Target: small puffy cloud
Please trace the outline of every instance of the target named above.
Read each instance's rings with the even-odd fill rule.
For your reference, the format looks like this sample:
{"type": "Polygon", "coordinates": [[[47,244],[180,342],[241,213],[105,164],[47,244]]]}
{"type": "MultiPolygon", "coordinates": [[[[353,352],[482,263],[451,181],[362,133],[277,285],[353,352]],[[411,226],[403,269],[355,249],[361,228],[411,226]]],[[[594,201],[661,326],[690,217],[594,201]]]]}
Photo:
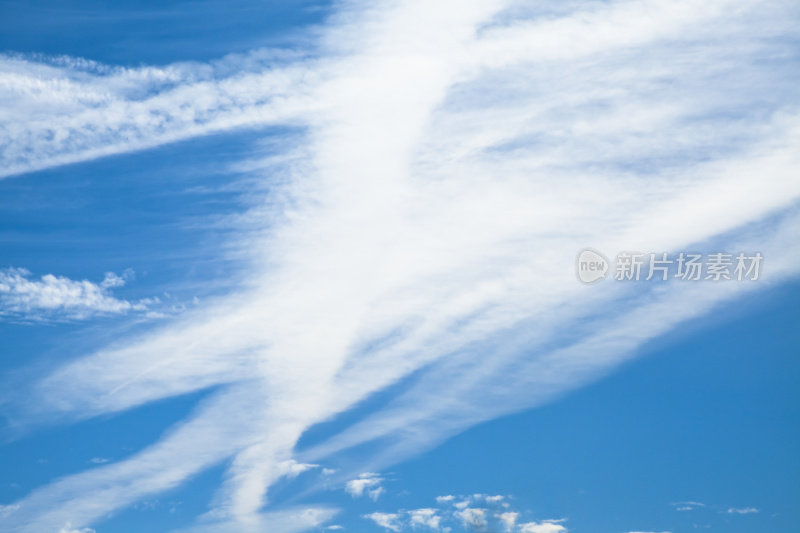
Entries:
{"type": "Polygon", "coordinates": [[[754,514],[759,513],[759,509],[752,507],[747,507],[743,508],[729,508],[727,511],[728,514],[754,514]]]}
{"type": "Polygon", "coordinates": [[[104,464],[110,461],[106,458],[99,457],[95,457],[89,460],[89,462],[93,464],[104,464]]]}
{"type": "Polygon", "coordinates": [[[436,500],[439,503],[451,503],[457,509],[463,510],[471,505],[484,502],[489,506],[494,506],[501,505],[504,507],[509,507],[504,501],[507,497],[503,495],[491,495],[476,493],[477,494],[456,496],[450,495],[437,497],[436,500]]]}
{"type": "Polygon", "coordinates": [[[356,479],[348,481],[345,486],[345,490],[353,497],[360,497],[365,494],[375,501],[385,491],[381,485],[384,479],[377,473],[363,473],[356,479]]]}
{"type": "MultiPolygon", "coordinates": [[[[566,519],[550,519],[539,522],[519,523],[520,512],[513,510],[506,500],[514,499],[510,496],[479,494],[469,495],[445,495],[434,498],[441,507],[434,507],[405,510],[401,509],[391,513],[375,513],[365,516],[387,529],[394,531],[401,529],[408,531],[434,531],[442,533],[449,533],[453,531],[475,531],[515,533],[565,533],[568,529],[562,524],[566,519]]],[[[380,479],[378,474],[364,473],[356,481],[380,479]]],[[[363,482],[357,490],[359,494],[366,493],[363,482]]]]}
{"type": "Polygon", "coordinates": [[[334,525],[327,526],[325,529],[331,531],[335,531],[344,530],[344,528],[343,526],[334,524],[334,525]]]}
{"type": "Polygon", "coordinates": [[[322,470],[322,474],[325,476],[329,476],[333,475],[337,470],[336,469],[328,468],[323,468],[322,470]]]}
{"type": "Polygon", "coordinates": [[[441,519],[436,509],[428,508],[424,508],[420,509],[412,510],[408,512],[410,523],[412,527],[419,527],[424,526],[436,530],[440,528],[441,519]]]}
{"type": "Polygon", "coordinates": [[[145,311],[151,300],[143,300],[133,303],[126,300],[116,298],[110,293],[110,289],[123,286],[133,274],[126,274],[121,277],[113,273],[107,273],[104,279],[98,284],[85,280],[73,280],[66,277],[47,274],[38,279],[33,279],[30,271],[22,268],[11,268],[0,271],[0,314],[8,313],[21,314],[28,318],[39,318],[54,315],[64,318],[79,319],[101,314],[119,314],[131,311],[145,311]]]}
{"type": "Polygon", "coordinates": [[[462,522],[464,526],[478,529],[485,528],[487,524],[486,515],[486,509],[467,507],[459,511],[455,512],[455,514],[462,522]]]}
{"type": "Polygon", "coordinates": [[[400,531],[400,526],[399,515],[395,513],[388,513],[374,512],[374,513],[363,515],[363,517],[372,521],[379,526],[391,531],[398,532],[400,531]]]}
{"type": "Polygon", "coordinates": [[[100,284],[101,287],[106,288],[112,288],[124,286],[126,283],[134,278],[134,273],[132,269],[127,269],[121,277],[112,272],[107,272],[103,280],[100,284]]]}
{"type": "Polygon", "coordinates": [[[567,528],[560,524],[565,520],[562,519],[558,520],[546,520],[539,522],[531,522],[520,524],[519,529],[520,533],[559,533],[566,532],[567,528]]]}
{"type": "Polygon", "coordinates": [[[504,512],[497,515],[500,521],[501,521],[508,531],[511,531],[514,527],[519,516],[518,512],[504,512]]]}

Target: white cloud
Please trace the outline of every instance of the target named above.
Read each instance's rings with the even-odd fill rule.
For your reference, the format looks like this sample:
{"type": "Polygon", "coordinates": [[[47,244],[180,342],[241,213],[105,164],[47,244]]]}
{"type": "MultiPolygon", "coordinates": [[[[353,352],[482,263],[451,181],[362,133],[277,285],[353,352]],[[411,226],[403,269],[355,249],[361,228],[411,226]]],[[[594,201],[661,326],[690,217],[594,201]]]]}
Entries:
{"type": "Polygon", "coordinates": [[[728,514],[754,514],[759,513],[759,509],[752,507],[746,507],[742,508],[729,508],[727,511],[728,514]]]}
{"type": "Polygon", "coordinates": [[[520,533],[559,533],[566,532],[567,528],[561,525],[562,520],[546,520],[539,522],[529,522],[520,524],[519,529],[520,533]]]}
{"type": "MultiPolygon", "coordinates": [[[[790,212],[800,197],[796,86],[781,37],[790,35],[797,18],[782,2],[769,6],[713,0],[694,13],[687,2],[656,1],[569,4],[556,19],[501,22],[505,3],[415,1],[370,7],[352,1],[322,32],[318,59],[258,63],[231,77],[209,64],[126,70],[66,63],[53,66],[22,59],[3,59],[9,85],[3,87],[4,170],[13,173],[147,147],[210,132],[274,123],[302,126],[298,145],[285,158],[268,160],[255,175],[282,190],[246,217],[262,231],[243,232],[240,245],[251,252],[246,290],[204,303],[172,323],[127,338],[64,365],[22,387],[20,413],[79,419],[117,412],[190,391],[215,388],[190,416],[149,446],[125,459],[57,480],[26,495],[8,521],[12,532],[54,531],[67,522],[86,525],[145,496],[173,488],[201,470],[230,461],[213,510],[225,524],[261,520],[270,486],[286,475],[285,461],[319,465],[338,452],[372,441],[375,445],[343,480],[416,454],[469,426],[512,411],[537,406],[609,372],[649,340],[761,288],[774,286],[798,272],[798,217],[790,212]],[[601,250],[760,249],[769,265],[759,283],[638,285],[579,286],[571,269],[575,253],[588,244],[601,250]],[[311,426],[344,411],[416,371],[420,379],[376,411],[315,446],[297,450],[298,439],[311,426]]],[[[352,490],[369,495],[381,485],[362,481],[352,490]]],[[[552,529],[560,524],[529,522],[552,529]]]]}
{"type": "MultiPolygon", "coordinates": [[[[409,528],[414,530],[425,529],[447,533],[460,530],[475,531],[501,531],[525,533],[561,533],[568,530],[562,524],[567,519],[553,520],[545,520],[538,522],[517,523],[521,513],[514,511],[491,512],[491,509],[459,504],[463,503],[488,501],[496,504],[508,498],[504,496],[491,496],[484,494],[473,494],[466,496],[441,496],[434,498],[443,508],[429,507],[410,510],[401,509],[391,513],[380,512],[364,516],[375,521],[384,527],[398,531],[409,528]],[[453,502],[460,498],[465,499],[453,505],[453,502]]],[[[503,502],[503,507],[510,507],[507,503],[503,502]]]]}
{"type": "Polygon", "coordinates": [[[114,298],[109,289],[123,286],[130,275],[121,277],[109,272],[98,285],[87,280],[76,281],[66,277],[49,274],[44,275],[38,280],[31,279],[32,275],[28,270],[20,268],[0,269],[0,314],[18,314],[28,318],[54,317],[79,319],[98,314],[117,314],[132,311],[145,311],[152,300],[143,300],[132,303],[126,300],[114,298]]]}
{"type": "Polygon", "coordinates": [[[513,530],[520,514],[516,512],[507,511],[499,514],[498,517],[508,531],[513,530]]]}
{"type": "Polygon", "coordinates": [[[676,511],[679,511],[683,512],[695,510],[695,509],[705,507],[705,504],[701,502],[689,501],[682,502],[672,503],[673,507],[675,507],[676,511]]]}
{"type": "Polygon", "coordinates": [[[292,478],[296,477],[300,474],[308,470],[317,468],[320,466],[315,464],[300,463],[292,459],[281,462],[278,466],[281,471],[283,471],[285,476],[292,478]]]}
{"type": "Polygon", "coordinates": [[[367,495],[373,500],[377,500],[384,490],[381,484],[384,480],[378,473],[361,473],[358,478],[348,481],[345,485],[345,490],[353,497],[359,497],[363,495],[367,495]]]}
{"type": "Polygon", "coordinates": [[[306,68],[264,69],[266,65],[281,63],[275,55],[258,58],[256,51],[251,60],[234,54],[212,65],[180,64],[163,67],[115,68],[69,60],[48,64],[0,54],[0,69],[4,74],[0,90],[0,100],[3,104],[0,122],[4,127],[0,132],[2,170],[0,177],[144,148],[219,131],[291,121],[299,104],[304,99],[303,88],[314,74],[306,68]]]}
{"type": "Polygon", "coordinates": [[[455,516],[459,518],[465,527],[478,529],[485,528],[487,524],[486,516],[487,514],[486,509],[469,507],[467,507],[462,510],[456,511],[455,516]]]}
{"type": "Polygon", "coordinates": [[[419,509],[408,511],[410,525],[413,527],[427,527],[436,530],[440,529],[441,517],[439,515],[437,510],[432,508],[423,508],[419,509]]]}
{"type": "Polygon", "coordinates": [[[132,270],[128,269],[120,276],[112,272],[107,272],[103,280],[100,284],[101,287],[106,288],[111,288],[122,287],[130,280],[135,276],[132,270]]]}
{"type": "Polygon", "coordinates": [[[400,532],[399,514],[389,513],[375,512],[370,514],[364,515],[364,518],[371,520],[379,526],[391,531],[400,532]]]}

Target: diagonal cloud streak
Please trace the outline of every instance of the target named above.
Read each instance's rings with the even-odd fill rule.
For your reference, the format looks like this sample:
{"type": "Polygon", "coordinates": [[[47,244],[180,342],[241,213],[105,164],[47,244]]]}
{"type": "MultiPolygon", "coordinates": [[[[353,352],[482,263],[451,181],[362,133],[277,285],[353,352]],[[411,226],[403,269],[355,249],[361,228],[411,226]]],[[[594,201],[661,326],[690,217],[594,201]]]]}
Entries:
{"type": "MultiPolygon", "coordinates": [[[[252,128],[280,124],[292,124],[301,108],[306,112],[312,107],[307,100],[306,87],[315,72],[302,64],[265,70],[263,62],[240,56],[232,56],[213,66],[188,64],[159,68],[128,69],[103,67],[86,61],[64,60],[53,65],[36,63],[17,57],[0,55],[0,104],[0,159],[3,163],[0,178],[94,158],[148,148],[193,137],[240,128],[252,128]],[[253,71],[252,63],[258,64],[262,69],[253,71]]],[[[281,58],[266,56],[278,64],[281,58]]]]}

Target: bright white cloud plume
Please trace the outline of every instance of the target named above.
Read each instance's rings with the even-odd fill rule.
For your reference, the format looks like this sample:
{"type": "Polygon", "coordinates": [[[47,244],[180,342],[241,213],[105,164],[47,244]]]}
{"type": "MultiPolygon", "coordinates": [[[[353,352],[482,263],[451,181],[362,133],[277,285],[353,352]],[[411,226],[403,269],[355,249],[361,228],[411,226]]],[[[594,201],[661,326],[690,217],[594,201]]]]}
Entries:
{"type": "MultiPolygon", "coordinates": [[[[177,319],[70,362],[20,387],[16,416],[80,419],[123,411],[164,398],[214,388],[188,417],[145,448],[121,460],[65,477],[32,491],[4,518],[3,529],[12,532],[56,531],[68,521],[84,527],[137,500],[177,486],[211,465],[229,464],[212,509],[215,530],[242,532],[268,523],[268,488],[293,473],[286,463],[329,464],[337,453],[372,442],[361,464],[337,472],[341,482],[359,481],[360,495],[381,487],[358,473],[377,470],[419,452],[480,421],[541,404],[601,376],[634,354],[642,343],[758,289],[776,285],[798,274],[800,132],[797,110],[797,72],[786,50],[799,20],[790,2],[652,0],[568,3],[552,13],[512,2],[408,0],[388,3],[347,2],[322,30],[315,57],[265,55],[250,62],[234,56],[216,64],[117,69],[76,60],[48,63],[3,58],[1,162],[6,175],[157,145],[196,135],[274,124],[300,127],[285,156],[243,163],[279,192],[244,218],[264,227],[242,233],[240,245],[251,252],[246,288],[186,312],[177,319]],[[604,251],[759,250],[768,265],[758,283],[578,284],[572,267],[576,252],[588,245],[604,251]],[[301,434],[415,373],[415,378],[382,406],[335,435],[298,450],[301,434]]],[[[332,513],[323,509],[309,518],[287,517],[286,528],[309,527],[332,513]]],[[[529,522],[524,525],[559,531],[557,522],[529,522]]]]}

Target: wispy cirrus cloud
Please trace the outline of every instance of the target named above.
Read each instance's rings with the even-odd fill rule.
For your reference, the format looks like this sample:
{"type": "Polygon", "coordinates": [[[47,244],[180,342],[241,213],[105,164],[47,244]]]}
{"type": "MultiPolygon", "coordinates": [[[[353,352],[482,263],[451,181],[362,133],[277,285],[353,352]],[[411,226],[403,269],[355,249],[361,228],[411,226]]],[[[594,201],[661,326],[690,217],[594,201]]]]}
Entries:
{"type": "MultiPolygon", "coordinates": [[[[329,508],[275,515],[266,510],[268,487],[296,472],[288,464],[328,464],[341,452],[368,442],[375,445],[358,466],[335,473],[342,484],[419,452],[476,423],[545,402],[609,372],[645,342],[734,299],[797,275],[798,201],[800,197],[796,83],[788,39],[798,13],[791,3],[707,1],[698,12],[687,2],[576,2],[510,17],[512,2],[410,2],[370,5],[352,2],[327,23],[314,61],[301,57],[259,62],[235,73],[200,64],[120,72],[82,64],[41,65],[26,59],[5,59],[4,68],[14,74],[4,86],[4,160],[7,175],[151,146],[191,136],[267,124],[299,125],[303,132],[293,158],[267,160],[258,172],[265,182],[281,176],[279,196],[249,214],[266,227],[240,237],[253,258],[247,289],[212,301],[174,321],[63,365],[23,386],[34,402],[15,406],[21,416],[81,419],[125,410],[159,399],[216,386],[191,415],[149,446],[123,460],[69,476],[32,491],[3,519],[9,532],[55,530],[67,522],[84,526],[147,495],[173,488],[210,466],[231,460],[208,520],[197,522],[200,531],[302,530],[334,516],[329,508]],[[761,251],[769,264],[758,284],[579,285],[572,270],[575,253],[588,244],[602,250],[673,250],[688,246],[761,251]],[[297,449],[298,440],[309,428],[414,375],[386,405],[332,436],[297,449]],[[52,96],[53,105],[17,121],[52,96]]],[[[520,522],[538,532],[564,531],[558,522],[520,522]]]]}
{"type": "Polygon", "coordinates": [[[756,514],[760,512],[759,509],[752,507],[747,507],[739,508],[731,507],[733,508],[728,508],[727,513],[730,514],[756,514]]]}
{"type": "Polygon", "coordinates": [[[15,505],[13,504],[11,505],[0,505],[0,517],[4,518],[19,508],[19,505],[15,505]]]}
{"type": "Polygon", "coordinates": [[[672,505],[676,511],[686,512],[684,511],[692,511],[697,509],[706,507],[705,503],[694,501],[687,501],[674,503],[672,505]]]}
{"type": "Polygon", "coordinates": [[[751,507],[733,507],[721,505],[709,505],[701,502],[691,501],[672,503],[672,505],[676,511],[684,512],[689,511],[695,511],[703,509],[709,510],[715,513],[733,514],[735,515],[756,514],[760,512],[759,508],[751,507]]]}
{"type": "Polygon", "coordinates": [[[90,528],[72,528],[70,524],[67,524],[59,530],[59,533],[96,533],[94,529],[90,528]]]}
{"type": "Polygon", "coordinates": [[[245,523],[235,524],[216,516],[212,513],[203,517],[198,524],[188,529],[178,529],[175,533],[237,533],[244,528],[256,531],[277,531],[283,533],[296,533],[321,527],[325,523],[332,519],[336,514],[336,510],[328,507],[317,506],[313,507],[307,506],[302,508],[292,508],[276,511],[259,513],[255,515],[251,515],[245,523]]]}
{"type": "Polygon", "coordinates": [[[33,61],[21,56],[0,55],[0,101],[3,105],[0,114],[0,160],[3,164],[0,177],[152,147],[206,134],[239,128],[291,123],[300,106],[307,112],[311,106],[304,88],[314,74],[310,69],[299,67],[265,69],[266,65],[283,63],[287,54],[277,52],[257,51],[249,55],[232,55],[213,64],[184,63],[162,67],[127,68],[106,66],[82,59],[56,58],[46,63],[33,61]]]}

